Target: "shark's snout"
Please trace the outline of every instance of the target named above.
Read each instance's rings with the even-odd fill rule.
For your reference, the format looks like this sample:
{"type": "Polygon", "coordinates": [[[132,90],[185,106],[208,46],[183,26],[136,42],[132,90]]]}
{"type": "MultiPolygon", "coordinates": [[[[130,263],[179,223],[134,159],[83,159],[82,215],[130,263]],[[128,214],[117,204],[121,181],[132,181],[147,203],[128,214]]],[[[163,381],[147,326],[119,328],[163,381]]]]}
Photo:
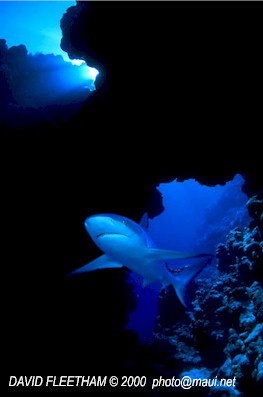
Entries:
{"type": "Polygon", "coordinates": [[[119,239],[117,243],[120,243],[120,238],[124,239],[130,238],[132,233],[129,227],[127,218],[118,215],[105,213],[103,214],[98,214],[89,216],[85,221],[85,227],[88,233],[97,246],[104,252],[107,248],[108,244],[112,244],[113,241],[119,239]]]}
{"type": "Polygon", "coordinates": [[[100,215],[92,215],[88,217],[85,221],[85,227],[90,236],[94,239],[106,233],[116,232],[116,227],[115,223],[112,218],[108,216],[103,214],[98,214],[100,215]]]}
{"type": "Polygon", "coordinates": [[[92,226],[93,222],[94,224],[94,219],[96,216],[94,215],[90,215],[92,216],[87,217],[85,221],[85,227],[87,228],[91,226],[92,226]]]}
{"type": "Polygon", "coordinates": [[[101,228],[105,227],[108,223],[109,225],[110,218],[105,215],[92,215],[87,218],[86,217],[85,224],[86,228],[100,227],[101,228]]]}
{"type": "Polygon", "coordinates": [[[98,228],[98,220],[96,219],[96,215],[93,215],[86,218],[84,225],[85,223],[85,227],[90,236],[93,237],[95,235],[96,235],[98,228]]]}

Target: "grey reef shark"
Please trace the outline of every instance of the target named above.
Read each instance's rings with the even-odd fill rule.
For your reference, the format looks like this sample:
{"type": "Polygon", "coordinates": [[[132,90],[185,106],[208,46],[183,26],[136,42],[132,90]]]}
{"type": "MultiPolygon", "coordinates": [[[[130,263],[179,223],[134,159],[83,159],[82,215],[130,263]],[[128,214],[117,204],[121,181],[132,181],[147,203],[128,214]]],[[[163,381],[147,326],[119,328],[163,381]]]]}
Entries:
{"type": "Polygon", "coordinates": [[[85,222],[85,227],[91,238],[97,246],[104,254],[84,266],[73,271],[69,275],[104,269],[126,267],[143,278],[143,287],[156,282],[160,282],[163,288],[172,285],[181,303],[186,307],[186,287],[190,282],[206,265],[212,261],[213,255],[209,254],[200,254],[185,252],[181,252],[156,248],[153,242],[146,231],[148,220],[147,212],[139,224],[123,216],[112,214],[102,214],[92,215],[87,218],[85,222]],[[189,259],[191,258],[201,258],[194,265],[188,266],[178,273],[174,274],[170,271],[165,261],[176,259],[189,259]]]}

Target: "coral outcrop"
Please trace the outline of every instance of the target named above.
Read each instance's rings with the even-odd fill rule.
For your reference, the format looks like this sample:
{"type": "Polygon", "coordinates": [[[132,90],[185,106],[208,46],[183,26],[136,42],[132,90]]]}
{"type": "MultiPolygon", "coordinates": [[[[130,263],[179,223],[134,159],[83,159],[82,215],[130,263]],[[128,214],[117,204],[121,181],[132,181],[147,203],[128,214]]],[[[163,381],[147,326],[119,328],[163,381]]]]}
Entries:
{"type": "MultiPolygon", "coordinates": [[[[184,319],[186,323],[176,322],[172,326],[165,328],[160,327],[156,337],[157,346],[166,342],[166,351],[169,351],[167,345],[170,345],[170,351],[176,363],[170,371],[163,367],[164,372],[168,375],[180,368],[181,374],[203,368],[210,370],[212,375],[221,378],[236,378],[237,382],[234,391],[232,387],[224,390],[226,396],[245,394],[250,390],[259,390],[263,388],[263,353],[263,254],[262,235],[260,229],[261,214],[254,212],[255,218],[248,227],[234,229],[228,234],[225,242],[218,245],[216,253],[218,276],[212,278],[207,284],[201,277],[195,281],[196,293],[192,311],[188,313],[188,320],[184,319]]],[[[221,395],[218,388],[210,388],[209,396],[221,395]]],[[[260,202],[253,197],[253,205],[262,208],[260,202]]],[[[160,326],[162,323],[162,316],[160,316],[160,326]]]]}

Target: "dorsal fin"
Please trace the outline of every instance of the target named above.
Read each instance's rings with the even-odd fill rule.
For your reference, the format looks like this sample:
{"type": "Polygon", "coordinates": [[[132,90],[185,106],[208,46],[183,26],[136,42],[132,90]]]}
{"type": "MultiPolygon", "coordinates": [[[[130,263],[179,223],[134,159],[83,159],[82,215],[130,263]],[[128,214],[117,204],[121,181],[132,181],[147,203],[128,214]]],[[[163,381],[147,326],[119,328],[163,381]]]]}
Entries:
{"type": "Polygon", "coordinates": [[[149,213],[145,212],[141,219],[139,224],[140,224],[141,227],[145,230],[149,229],[148,228],[148,214],[149,213]]]}

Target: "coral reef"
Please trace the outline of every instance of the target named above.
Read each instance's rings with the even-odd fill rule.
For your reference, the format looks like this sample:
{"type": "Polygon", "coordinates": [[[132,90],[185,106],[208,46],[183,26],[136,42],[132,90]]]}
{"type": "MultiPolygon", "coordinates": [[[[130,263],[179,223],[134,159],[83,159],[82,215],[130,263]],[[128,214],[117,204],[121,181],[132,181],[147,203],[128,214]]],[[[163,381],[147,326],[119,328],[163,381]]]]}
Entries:
{"type": "MultiPolygon", "coordinates": [[[[258,210],[253,212],[255,215],[248,227],[234,229],[227,235],[225,243],[219,244],[216,252],[218,275],[217,279],[214,278],[206,283],[201,277],[195,281],[196,293],[192,309],[184,319],[185,324],[178,320],[168,327],[162,327],[168,318],[162,319],[162,311],[159,321],[159,326],[155,342],[162,350],[165,340],[165,351],[170,353],[170,369],[164,365],[162,369],[167,377],[177,372],[178,377],[195,370],[205,369],[218,378],[236,378],[237,382],[235,389],[231,388],[220,389],[215,387],[206,392],[208,396],[223,395],[228,396],[246,394],[250,390],[261,390],[263,386],[263,286],[263,253],[262,234],[260,230],[261,214],[258,210]],[[172,357],[176,363],[171,365],[172,357]]],[[[258,198],[253,198],[253,205],[262,208],[258,198]]]]}

